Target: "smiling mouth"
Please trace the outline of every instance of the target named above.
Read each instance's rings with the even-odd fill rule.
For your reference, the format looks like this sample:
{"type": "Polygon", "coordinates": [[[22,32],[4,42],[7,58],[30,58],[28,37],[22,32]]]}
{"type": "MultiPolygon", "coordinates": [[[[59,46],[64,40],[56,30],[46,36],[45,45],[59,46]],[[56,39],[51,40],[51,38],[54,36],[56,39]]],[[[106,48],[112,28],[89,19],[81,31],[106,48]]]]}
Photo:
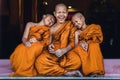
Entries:
{"type": "Polygon", "coordinates": [[[61,16],[63,17],[57,17],[60,19],[64,19],[66,17],[61,16]]]}
{"type": "Polygon", "coordinates": [[[58,18],[61,19],[65,19],[63,18],[58,18]]]}
{"type": "Polygon", "coordinates": [[[59,19],[61,18],[58,19],[61,21],[65,20],[64,19],[64,18],[59,19]]]}

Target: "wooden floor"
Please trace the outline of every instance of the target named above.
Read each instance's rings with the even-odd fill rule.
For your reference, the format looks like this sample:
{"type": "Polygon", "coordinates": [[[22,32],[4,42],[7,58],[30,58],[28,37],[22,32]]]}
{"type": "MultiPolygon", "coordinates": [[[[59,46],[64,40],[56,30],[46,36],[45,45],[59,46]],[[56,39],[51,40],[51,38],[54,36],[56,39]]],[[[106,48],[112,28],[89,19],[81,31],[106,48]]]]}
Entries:
{"type": "MultiPolygon", "coordinates": [[[[109,79],[114,78],[119,78],[120,76],[120,59],[104,59],[105,73],[105,78],[111,78],[109,79]]],[[[9,60],[7,59],[1,59],[0,62],[0,78],[9,78],[9,75],[12,71],[9,60]]],[[[79,77],[57,77],[58,78],[62,78],[60,79],[64,78],[68,78],[66,79],[72,78],[76,78],[76,79],[79,77]]],[[[57,78],[55,77],[41,77],[43,79],[44,78],[48,79],[46,78],[52,78],[50,79],[54,78],[52,79],[57,78]]],[[[39,78],[39,77],[36,77],[36,79],[39,78]]],[[[84,78],[83,76],[82,78],[84,78]]]]}

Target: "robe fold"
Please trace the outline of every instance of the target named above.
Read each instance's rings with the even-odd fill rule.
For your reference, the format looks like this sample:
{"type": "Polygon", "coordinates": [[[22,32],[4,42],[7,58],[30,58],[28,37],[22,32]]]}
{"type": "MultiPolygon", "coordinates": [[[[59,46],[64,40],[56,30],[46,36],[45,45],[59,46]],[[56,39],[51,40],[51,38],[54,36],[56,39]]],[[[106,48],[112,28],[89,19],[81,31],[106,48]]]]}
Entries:
{"type": "Polygon", "coordinates": [[[49,27],[43,26],[35,26],[30,28],[30,32],[28,38],[28,40],[32,38],[36,38],[38,42],[34,42],[30,44],[32,45],[29,47],[27,47],[22,43],[17,46],[12,54],[11,53],[10,59],[11,65],[14,72],[15,73],[11,73],[10,76],[36,76],[37,74],[37,72],[35,68],[35,63],[36,59],[41,53],[49,43],[50,35],[50,31],[49,27]]]}
{"type": "MultiPolygon", "coordinates": [[[[46,50],[37,58],[36,63],[36,67],[39,75],[44,76],[60,76],[69,71],[79,69],[80,65],[81,65],[80,58],[78,55],[79,54],[74,53],[74,54],[70,52],[65,54],[61,57],[59,58],[54,55],[55,54],[51,54],[47,51],[49,50],[46,50]]],[[[52,41],[53,41],[52,43],[54,44],[55,48],[54,47],[55,50],[64,48],[68,46],[69,45],[73,47],[74,47],[74,33],[76,29],[70,21],[66,21],[63,25],[61,25],[59,29],[52,35],[52,41]]]]}

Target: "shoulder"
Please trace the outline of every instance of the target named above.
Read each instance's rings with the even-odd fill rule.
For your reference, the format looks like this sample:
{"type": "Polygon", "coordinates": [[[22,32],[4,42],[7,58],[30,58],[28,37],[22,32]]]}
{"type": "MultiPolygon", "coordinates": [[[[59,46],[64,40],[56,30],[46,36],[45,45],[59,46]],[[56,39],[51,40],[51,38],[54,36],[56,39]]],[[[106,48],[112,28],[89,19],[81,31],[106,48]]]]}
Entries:
{"type": "Polygon", "coordinates": [[[67,21],[64,23],[68,24],[72,24],[72,22],[71,21],[67,21]]]}
{"type": "Polygon", "coordinates": [[[46,31],[50,29],[50,27],[46,26],[39,26],[41,30],[42,29],[46,31]]]}
{"type": "Polygon", "coordinates": [[[90,24],[89,27],[97,29],[101,29],[101,26],[98,24],[90,24]]]}
{"type": "Polygon", "coordinates": [[[27,26],[28,25],[36,24],[34,22],[27,22],[27,26]]]}
{"type": "Polygon", "coordinates": [[[72,29],[75,28],[75,27],[71,21],[67,21],[65,22],[66,26],[64,27],[69,28],[71,29],[72,27],[72,29]]]}
{"type": "Polygon", "coordinates": [[[38,24],[33,22],[29,22],[25,25],[32,27],[37,25],[38,24]]]}

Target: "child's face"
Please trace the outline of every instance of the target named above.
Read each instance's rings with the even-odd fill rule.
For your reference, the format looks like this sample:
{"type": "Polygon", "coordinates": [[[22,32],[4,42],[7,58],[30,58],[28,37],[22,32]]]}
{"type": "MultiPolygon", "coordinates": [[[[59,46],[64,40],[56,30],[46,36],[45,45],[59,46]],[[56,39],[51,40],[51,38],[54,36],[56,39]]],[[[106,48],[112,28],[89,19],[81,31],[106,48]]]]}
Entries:
{"type": "Polygon", "coordinates": [[[54,14],[56,18],[58,23],[64,23],[68,15],[68,12],[66,6],[64,6],[60,5],[62,6],[57,6],[55,10],[54,14]]]}
{"type": "Polygon", "coordinates": [[[52,26],[54,24],[55,20],[53,16],[47,16],[46,18],[45,16],[44,23],[46,26],[52,26]]]}
{"type": "Polygon", "coordinates": [[[79,29],[81,29],[84,24],[84,22],[83,18],[79,18],[76,16],[75,15],[72,19],[72,21],[74,25],[75,26],[79,29]]]}

